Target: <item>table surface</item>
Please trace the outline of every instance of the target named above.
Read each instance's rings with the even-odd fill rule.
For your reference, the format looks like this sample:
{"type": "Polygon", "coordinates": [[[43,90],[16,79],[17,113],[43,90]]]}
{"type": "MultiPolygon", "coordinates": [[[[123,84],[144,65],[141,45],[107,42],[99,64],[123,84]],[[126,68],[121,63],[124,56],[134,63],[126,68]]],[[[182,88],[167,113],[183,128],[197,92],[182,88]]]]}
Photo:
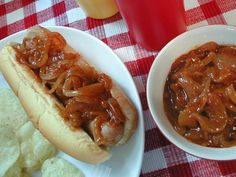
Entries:
{"type": "MultiPolygon", "coordinates": [[[[165,176],[236,176],[236,161],[213,161],[197,158],[190,155],[181,150],[169,142],[163,137],[153,120],[147,104],[146,93],[146,83],[149,70],[157,52],[149,52],[138,45],[130,38],[127,28],[119,13],[109,19],[103,20],[96,20],[86,17],[81,8],[72,0],[61,1],[57,0],[50,0],[46,1],[40,0],[36,1],[30,0],[0,0],[0,40],[12,34],[37,24],[46,25],[53,25],[68,26],[85,31],[105,42],[120,58],[125,64],[129,70],[133,78],[138,89],[142,104],[145,122],[145,149],[142,168],[140,176],[144,177],[165,176]]],[[[185,0],[186,19],[189,30],[202,26],[216,24],[226,24],[236,26],[236,0],[185,0]]]]}

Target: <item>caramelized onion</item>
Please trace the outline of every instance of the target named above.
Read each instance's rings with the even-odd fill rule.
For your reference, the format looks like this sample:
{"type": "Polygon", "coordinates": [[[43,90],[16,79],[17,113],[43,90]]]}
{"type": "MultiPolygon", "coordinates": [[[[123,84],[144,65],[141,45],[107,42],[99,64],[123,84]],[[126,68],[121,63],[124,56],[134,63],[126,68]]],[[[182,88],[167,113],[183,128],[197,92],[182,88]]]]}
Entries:
{"type": "Polygon", "coordinates": [[[103,84],[101,83],[96,83],[94,84],[89,85],[82,87],[81,87],[76,90],[64,90],[64,92],[63,92],[66,96],[70,97],[83,96],[96,96],[101,94],[105,92],[105,88],[103,84]]]}
{"type": "Polygon", "coordinates": [[[236,140],[226,141],[228,140],[224,140],[223,139],[222,144],[224,147],[229,147],[236,146],[236,140]]]}
{"type": "Polygon", "coordinates": [[[46,40],[48,39],[46,38],[34,37],[36,38],[26,38],[23,40],[23,44],[26,50],[25,51],[27,52],[28,58],[26,58],[27,62],[30,67],[34,69],[39,68],[46,65],[46,64],[48,60],[48,53],[50,45],[50,41],[46,40]]]}
{"type": "Polygon", "coordinates": [[[236,145],[236,92],[234,88],[236,79],[236,46],[231,45],[227,46],[219,45],[214,42],[209,42],[179,57],[173,64],[167,79],[163,96],[165,110],[169,119],[177,132],[193,142],[204,146],[219,147],[227,147],[236,145]]]}
{"type": "Polygon", "coordinates": [[[79,95],[79,96],[74,97],[74,100],[79,102],[91,104],[99,104],[101,100],[97,97],[91,97],[83,95],[79,95]]]}
{"type": "Polygon", "coordinates": [[[209,90],[211,79],[208,79],[204,84],[204,88],[202,92],[199,96],[200,97],[195,97],[195,98],[190,100],[186,106],[186,108],[182,111],[179,114],[178,118],[178,122],[180,126],[184,126],[192,128],[192,127],[196,127],[197,123],[196,119],[195,119],[191,116],[193,112],[194,113],[201,112],[206,104],[207,102],[209,90]]]}
{"type": "Polygon", "coordinates": [[[203,134],[203,130],[202,132],[200,128],[196,128],[198,129],[192,129],[186,132],[186,133],[183,135],[189,139],[194,140],[200,140],[204,135],[203,134]]]}
{"type": "Polygon", "coordinates": [[[74,61],[66,60],[62,60],[64,61],[59,61],[48,66],[42,67],[40,69],[39,75],[42,80],[51,80],[56,79],[59,75],[65,71],[72,65],[73,65],[74,61]]]}
{"type": "Polygon", "coordinates": [[[186,92],[184,91],[178,83],[174,83],[176,84],[172,84],[171,87],[171,88],[175,94],[174,99],[173,97],[173,101],[175,102],[175,108],[178,110],[183,110],[186,105],[187,105],[188,99],[186,92]]]}
{"type": "Polygon", "coordinates": [[[235,113],[236,113],[236,106],[235,105],[231,103],[226,101],[225,103],[224,101],[224,105],[226,108],[227,109],[235,113]]]}
{"type": "Polygon", "coordinates": [[[107,102],[108,102],[110,110],[109,108],[109,112],[111,117],[111,121],[115,123],[115,124],[117,123],[124,122],[125,120],[124,114],[122,112],[118,103],[114,98],[109,98],[107,102]]]}
{"type": "Polygon", "coordinates": [[[66,45],[66,41],[60,33],[56,32],[52,32],[48,35],[50,35],[51,41],[51,49],[54,48],[55,48],[59,51],[63,50],[64,49],[66,45]]]}
{"type": "Polygon", "coordinates": [[[194,63],[189,65],[188,67],[188,64],[184,70],[185,71],[192,75],[193,74],[196,72],[197,73],[199,73],[202,69],[203,71],[204,67],[210,63],[215,60],[216,56],[217,55],[213,52],[210,52],[208,55],[201,60],[197,58],[195,62],[194,60],[194,63]]]}
{"type": "Polygon", "coordinates": [[[83,111],[82,117],[85,117],[91,119],[91,120],[98,116],[107,117],[108,115],[106,112],[102,111],[85,111],[84,113],[83,111]]]}
{"type": "Polygon", "coordinates": [[[198,121],[200,125],[204,132],[205,131],[209,133],[218,133],[222,131],[225,127],[226,123],[225,121],[221,121],[219,122],[213,119],[214,120],[209,120],[209,118],[198,113],[195,113],[191,114],[191,116],[192,118],[197,120],[198,121]]]}
{"type": "Polygon", "coordinates": [[[104,116],[97,116],[94,121],[94,138],[95,142],[99,145],[105,145],[106,143],[106,142],[103,136],[101,131],[102,129],[102,125],[103,123],[108,121],[108,118],[104,116]]]}
{"type": "Polygon", "coordinates": [[[68,77],[72,76],[76,76],[80,78],[85,79],[87,78],[86,74],[84,72],[79,66],[76,65],[67,70],[68,76],[68,77]]]}
{"type": "Polygon", "coordinates": [[[208,98],[208,114],[209,118],[208,118],[205,116],[195,113],[194,112],[191,116],[198,120],[199,123],[202,129],[207,132],[212,133],[217,133],[223,131],[227,123],[227,116],[224,105],[223,104],[218,96],[213,94],[210,94],[208,98]]]}
{"type": "Polygon", "coordinates": [[[225,89],[226,95],[228,95],[229,99],[235,104],[236,104],[236,92],[234,88],[233,84],[232,84],[225,89]]]}
{"type": "Polygon", "coordinates": [[[75,97],[70,99],[69,99],[68,103],[66,105],[66,112],[73,112],[78,111],[82,112],[91,111],[105,111],[100,104],[95,103],[91,103],[79,102],[79,100],[75,97]]]}
{"type": "Polygon", "coordinates": [[[219,70],[215,67],[208,67],[206,70],[206,71],[205,75],[209,78],[211,78],[215,83],[218,76],[219,70]]]}
{"type": "Polygon", "coordinates": [[[218,54],[214,62],[216,66],[220,69],[226,68],[230,68],[232,71],[236,72],[236,61],[235,59],[236,55],[234,55],[227,53],[222,53],[218,54]]]}
{"type": "Polygon", "coordinates": [[[112,85],[112,81],[110,77],[105,74],[100,74],[98,80],[99,82],[103,83],[104,87],[108,90],[110,90],[112,85]]]}
{"type": "Polygon", "coordinates": [[[208,65],[209,63],[215,60],[216,56],[217,55],[213,52],[210,52],[202,61],[201,59],[201,64],[204,66],[208,65]]]}
{"type": "Polygon", "coordinates": [[[48,56],[47,51],[42,51],[39,53],[35,52],[29,55],[28,62],[30,67],[34,69],[39,68],[43,66],[45,66],[45,64],[46,64],[48,60],[48,56]],[[36,57],[37,55],[37,59],[36,57]]]}
{"type": "Polygon", "coordinates": [[[93,80],[97,80],[98,78],[98,74],[96,70],[87,63],[86,64],[85,60],[80,60],[76,63],[78,67],[80,67],[87,77],[88,79],[93,80]]]}
{"type": "Polygon", "coordinates": [[[34,27],[31,31],[27,38],[24,39],[23,44],[12,44],[12,45],[16,52],[16,57],[18,62],[28,66],[39,78],[44,88],[57,100],[56,105],[65,121],[73,128],[78,129],[82,128],[89,133],[98,145],[115,145],[121,138],[124,132],[124,125],[125,117],[122,112],[121,108],[116,99],[112,97],[110,91],[112,87],[112,81],[110,77],[105,74],[99,73],[84,60],[82,60],[80,55],[71,50],[63,36],[56,32],[52,32],[40,27],[34,27]],[[92,129],[88,128],[92,126],[92,129]]]}
{"type": "Polygon", "coordinates": [[[46,65],[48,61],[48,53],[50,45],[50,42],[47,42],[46,39],[43,39],[39,37],[35,37],[37,38],[26,38],[23,40],[23,44],[16,44],[18,43],[12,44],[17,54],[17,59],[19,62],[24,64],[33,69],[36,69],[46,65]]]}
{"type": "Polygon", "coordinates": [[[68,115],[69,121],[71,126],[75,128],[80,128],[82,124],[83,121],[81,117],[81,113],[79,112],[72,112],[74,113],[69,113],[69,117],[68,115]]]}
{"type": "Polygon", "coordinates": [[[71,94],[72,92],[77,90],[78,89],[82,86],[82,84],[79,77],[73,76],[71,76],[67,78],[64,83],[62,89],[63,94],[67,97],[72,97],[75,95],[71,94]]]}
{"type": "Polygon", "coordinates": [[[200,46],[197,50],[199,50],[199,51],[204,53],[205,52],[215,52],[218,47],[218,44],[215,42],[212,41],[208,42],[200,46]]]}
{"type": "Polygon", "coordinates": [[[236,74],[229,69],[228,68],[224,68],[218,72],[218,78],[214,78],[214,82],[226,84],[233,83],[236,78],[236,74]]]}
{"type": "Polygon", "coordinates": [[[65,72],[61,74],[60,75],[57,79],[56,82],[52,85],[50,90],[48,90],[48,93],[51,94],[56,91],[56,89],[60,86],[62,82],[64,82],[66,74],[66,72],[65,72]]]}
{"type": "Polygon", "coordinates": [[[181,85],[181,86],[187,94],[189,99],[193,98],[198,95],[200,94],[202,89],[200,84],[199,84],[190,77],[185,73],[182,73],[179,79],[178,80],[179,85],[181,85]]]}
{"type": "Polygon", "coordinates": [[[207,101],[207,97],[205,95],[194,99],[189,102],[184,110],[179,113],[178,120],[178,124],[181,126],[186,126],[191,128],[192,127],[196,127],[197,123],[196,119],[194,119],[191,115],[194,113],[201,112],[207,101]]]}

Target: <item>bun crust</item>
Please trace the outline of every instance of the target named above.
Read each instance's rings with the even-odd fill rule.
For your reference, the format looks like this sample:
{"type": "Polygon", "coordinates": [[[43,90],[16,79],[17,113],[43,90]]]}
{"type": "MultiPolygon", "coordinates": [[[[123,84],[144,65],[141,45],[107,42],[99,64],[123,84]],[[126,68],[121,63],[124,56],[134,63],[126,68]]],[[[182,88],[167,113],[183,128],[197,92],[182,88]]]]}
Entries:
{"type": "MultiPolygon", "coordinates": [[[[82,128],[78,129],[72,129],[70,125],[63,119],[61,112],[60,106],[58,106],[58,102],[52,95],[48,94],[46,90],[42,85],[39,79],[30,68],[17,62],[15,50],[9,45],[3,48],[0,52],[0,68],[5,78],[16,95],[18,96],[21,103],[33,124],[43,135],[59,149],[79,160],[95,164],[101,163],[109,159],[111,155],[107,148],[103,149],[94,142],[93,140],[82,128]]],[[[124,144],[131,136],[134,132],[137,126],[137,112],[133,105],[119,87],[113,82],[112,87],[110,91],[112,96],[116,99],[122,111],[126,118],[126,122],[124,124],[124,133],[122,138],[116,145],[124,144]]],[[[75,51],[67,44],[66,50],[71,51],[75,51]]]]}
{"type": "Polygon", "coordinates": [[[121,110],[126,117],[127,120],[125,121],[124,128],[124,132],[123,136],[119,142],[115,145],[120,145],[126,143],[128,140],[132,135],[136,129],[137,127],[137,114],[136,110],[128,98],[118,86],[113,82],[113,84],[111,90],[111,95],[116,99],[120,106],[121,110]]]}
{"type": "Polygon", "coordinates": [[[36,128],[51,142],[57,147],[63,151],[76,158],[85,162],[97,164],[109,159],[110,155],[108,151],[102,149],[97,145],[93,141],[88,134],[81,129],[72,131],[62,118],[55,103],[55,99],[51,96],[47,94],[45,90],[37,79],[35,75],[29,68],[19,64],[16,62],[14,49],[10,46],[5,46],[2,50],[0,54],[0,68],[5,78],[15,93],[18,97],[23,107],[36,128]]]}

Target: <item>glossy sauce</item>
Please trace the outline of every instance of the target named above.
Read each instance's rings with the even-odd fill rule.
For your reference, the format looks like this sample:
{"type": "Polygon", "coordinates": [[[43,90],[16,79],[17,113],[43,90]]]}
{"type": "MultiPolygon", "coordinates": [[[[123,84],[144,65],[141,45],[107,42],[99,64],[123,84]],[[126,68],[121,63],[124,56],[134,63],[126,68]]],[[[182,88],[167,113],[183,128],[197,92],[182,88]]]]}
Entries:
{"type": "Polygon", "coordinates": [[[228,147],[236,145],[236,93],[235,89],[236,79],[236,46],[230,45],[225,46],[216,44],[215,42],[211,42],[204,44],[196,49],[192,50],[176,59],[172,66],[167,78],[165,85],[163,97],[164,103],[164,108],[167,116],[176,131],[189,140],[199,145],[211,147],[228,147]]]}
{"type": "Polygon", "coordinates": [[[116,127],[124,126],[125,117],[116,99],[112,97],[110,91],[112,84],[110,77],[102,73],[98,73],[95,69],[84,62],[80,60],[79,54],[66,52],[64,49],[66,42],[64,38],[58,33],[45,30],[43,32],[47,34],[43,37],[37,36],[29,38],[25,38],[22,44],[14,44],[13,46],[16,52],[16,57],[18,62],[27,66],[37,75],[40,81],[45,87],[49,94],[53,94],[58,101],[58,104],[65,120],[73,129],[80,129],[81,127],[89,133],[95,140],[98,145],[112,145],[116,143],[117,139],[106,141],[101,132],[104,123],[108,123],[111,129],[116,129],[116,127]]]}

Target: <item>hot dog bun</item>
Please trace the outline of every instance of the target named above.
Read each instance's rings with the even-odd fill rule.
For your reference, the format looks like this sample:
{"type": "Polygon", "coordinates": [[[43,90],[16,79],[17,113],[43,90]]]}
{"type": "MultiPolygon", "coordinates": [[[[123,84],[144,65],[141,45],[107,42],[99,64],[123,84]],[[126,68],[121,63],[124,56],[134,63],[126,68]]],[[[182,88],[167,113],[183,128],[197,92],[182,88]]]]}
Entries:
{"type": "MultiPolygon", "coordinates": [[[[110,158],[111,155],[107,147],[101,147],[95,143],[88,133],[81,128],[79,129],[72,129],[68,123],[62,118],[63,114],[58,101],[54,96],[50,95],[32,70],[27,66],[19,63],[16,59],[16,51],[9,45],[3,48],[0,53],[0,68],[5,78],[15,93],[19,98],[23,107],[27,113],[34,126],[52,143],[59,149],[79,160],[95,164],[103,162],[110,158]]],[[[126,118],[124,125],[124,130],[122,138],[115,145],[124,144],[131,137],[137,126],[137,113],[134,106],[120,88],[113,81],[112,83],[111,94],[118,102],[122,111],[126,118]]],[[[28,34],[31,35],[40,35],[44,35],[44,30],[36,27],[28,34]]],[[[75,52],[67,43],[66,50],[75,52]]],[[[87,62],[83,59],[80,59],[79,62],[87,62]]]]}

